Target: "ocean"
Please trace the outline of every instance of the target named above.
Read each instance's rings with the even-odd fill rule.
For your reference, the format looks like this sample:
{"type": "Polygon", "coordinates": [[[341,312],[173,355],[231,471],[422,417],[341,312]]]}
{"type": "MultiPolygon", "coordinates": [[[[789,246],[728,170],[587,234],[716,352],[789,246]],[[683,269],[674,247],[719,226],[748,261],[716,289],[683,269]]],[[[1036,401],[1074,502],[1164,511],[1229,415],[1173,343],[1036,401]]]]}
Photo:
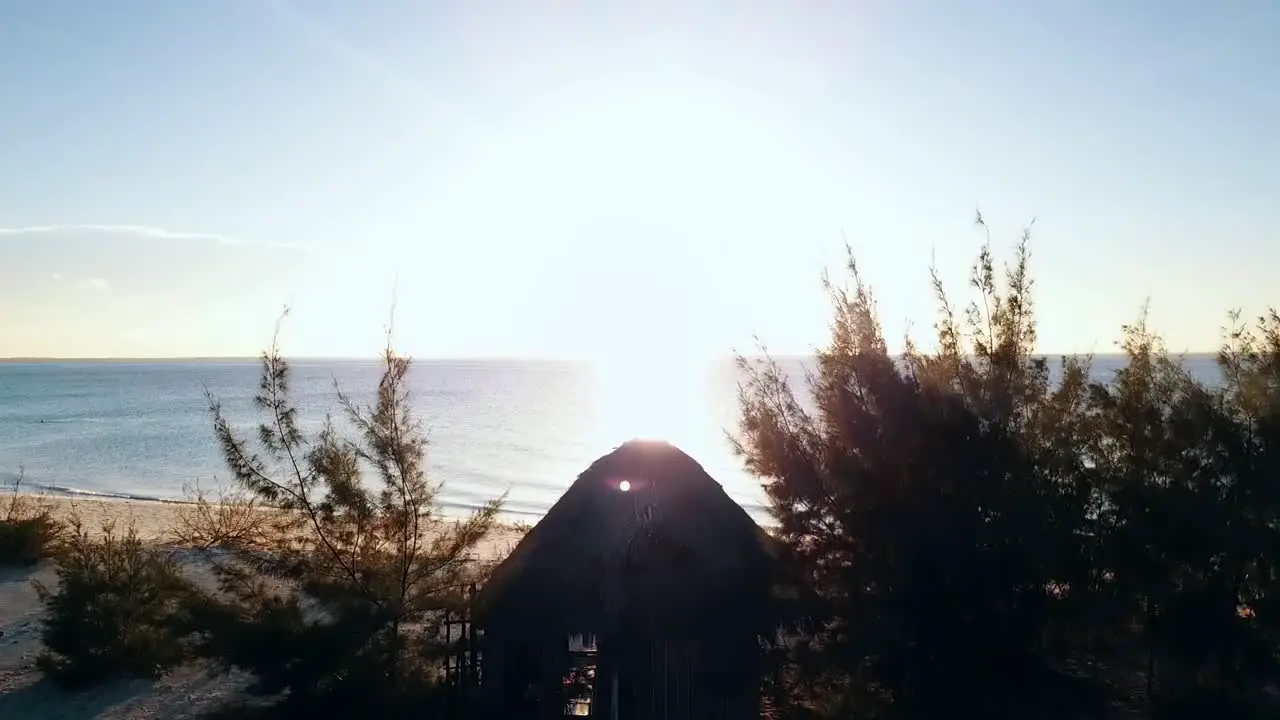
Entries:
{"type": "MultiPolygon", "coordinates": [[[[507,492],[505,510],[511,517],[534,519],[544,512],[591,461],[633,436],[669,439],[694,456],[758,521],[766,517],[763,492],[734,455],[724,433],[736,427],[738,373],[728,360],[693,369],[648,359],[615,374],[582,363],[529,361],[420,361],[411,370],[412,404],[430,433],[429,462],[433,478],[443,483],[441,498],[447,508],[459,512],[507,492]]],[[[249,436],[257,420],[252,404],[260,369],[258,361],[80,361],[0,362],[0,482],[12,483],[21,469],[28,489],[77,494],[179,501],[194,482],[209,490],[229,481],[214,440],[205,389],[221,401],[229,419],[249,436]]],[[[293,391],[304,429],[317,429],[327,413],[340,414],[334,383],[357,400],[369,401],[382,367],[377,361],[294,361],[293,391]]],[[[1211,355],[1193,355],[1185,359],[1196,376],[1211,383],[1218,374],[1211,355]]],[[[1094,357],[1093,376],[1104,381],[1124,362],[1119,356],[1094,357]]],[[[803,362],[792,360],[789,369],[799,372],[803,362]]]]}

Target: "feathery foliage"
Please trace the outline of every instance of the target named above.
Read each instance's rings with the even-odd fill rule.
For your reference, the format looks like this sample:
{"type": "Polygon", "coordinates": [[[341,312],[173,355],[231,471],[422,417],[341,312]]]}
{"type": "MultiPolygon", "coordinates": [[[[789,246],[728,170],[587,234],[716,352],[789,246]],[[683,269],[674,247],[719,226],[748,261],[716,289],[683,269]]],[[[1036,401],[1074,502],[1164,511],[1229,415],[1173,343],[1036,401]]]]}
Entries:
{"type": "Polygon", "coordinates": [[[38,659],[39,668],[57,683],[74,689],[120,676],[153,677],[185,660],[189,651],[184,641],[185,613],[193,590],[170,553],[143,542],[132,525],[121,533],[113,522],[106,522],[98,533],[89,530],[74,515],[56,556],[58,585],[52,589],[36,583],[36,589],[46,611],[42,636],[45,649],[38,659]]]}
{"type": "Polygon", "coordinates": [[[1155,711],[1196,702],[1200,712],[1259,707],[1280,647],[1276,558],[1280,511],[1280,323],[1274,311],[1253,331],[1235,325],[1219,358],[1225,383],[1211,388],[1196,381],[1141,322],[1123,331],[1128,365],[1110,383],[1090,380],[1088,361],[1064,357],[1056,368],[1037,354],[1028,230],[1000,277],[987,238],[969,275],[975,299],[958,313],[935,271],[931,277],[939,313],[934,347],[926,351],[908,340],[902,357],[890,355],[872,296],[849,253],[849,288],[826,281],[835,313],[831,338],[806,379],[806,398],[777,363],[742,361],[741,424],[735,444],[748,469],[762,478],[787,551],[817,592],[792,633],[779,703],[823,717],[926,718],[956,715],[1070,717],[1104,708],[1079,708],[1079,702],[1124,704],[1123,677],[1142,676],[1146,705],[1155,711]]]}
{"type": "Polygon", "coordinates": [[[188,501],[176,511],[176,519],[169,531],[169,539],[174,546],[204,550],[224,548],[235,544],[251,545],[263,543],[262,533],[270,524],[261,513],[270,510],[260,503],[257,497],[241,488],[220,487],[213,495],[196,483],[183,489],[188,501]]]}
{"type": "MultiPolygon", "coordinates": [[[[240,522],[235,533],[207,531],[229,555],[217,564],[220,593],[208,596],[195,613],[205,655],[255,673],[261,693],[284,694],[282,708],[290,713],[325,712],[327,716],[397,716],[430,710],[444,701],[437,687],[439,661],[450,648],[441,634],[444,613],[460,608],[466,590],[484,568],[476,560],[476,550],[494,525],[500,501],[489,504],[463,521],[444,519],[436,500],[440,485],[427,478],[425,432],[412,413],[408,385],[409,361],[387,348],[374,402],[366,408],[339,390],[338,398],[353,437],[345,437],[332,419],[310,438],[300,428],[297,409],[290,397],[290,369],[276,342],[262,358],[262,376],[255,405],[265,419],[257,429],[257,452],[233,427],[216,400],[211,397],[215,434],[236,481],[259,506],[236,517],[254,519],[251,528],[240,522]]],[[[215,525],[216,516],[208,513],[206,525],[215,525]]]]}

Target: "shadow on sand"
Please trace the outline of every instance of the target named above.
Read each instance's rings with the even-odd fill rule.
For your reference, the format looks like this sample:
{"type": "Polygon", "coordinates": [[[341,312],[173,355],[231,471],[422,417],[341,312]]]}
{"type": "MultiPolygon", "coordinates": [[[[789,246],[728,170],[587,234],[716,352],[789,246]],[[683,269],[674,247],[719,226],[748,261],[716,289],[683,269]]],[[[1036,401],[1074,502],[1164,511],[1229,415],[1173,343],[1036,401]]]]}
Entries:
{"type": "Polygon", "coordinates": [[[38,718],[42,720],[96,718],[108,718],[113,716],[115,711],[127,712],[134,703],[129,702],[151,692],[152,682],[136,680],[114,683],[105,686],[74,693],[58,688],[52,681],[41,678],[31,683],[11,689],[0,697],[0,718],[38,718]]]}

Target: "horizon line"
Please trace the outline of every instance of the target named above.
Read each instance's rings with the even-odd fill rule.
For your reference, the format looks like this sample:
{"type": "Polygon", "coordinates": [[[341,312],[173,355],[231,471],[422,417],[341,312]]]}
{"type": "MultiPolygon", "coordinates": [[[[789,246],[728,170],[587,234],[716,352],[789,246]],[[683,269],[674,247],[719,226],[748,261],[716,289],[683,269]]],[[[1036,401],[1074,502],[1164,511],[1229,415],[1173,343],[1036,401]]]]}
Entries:
{"type": "MultiPolygon", "coordinates": [[[[0,357],[0,363],[38,363],[83,362],[113,363],[128,362],[257,362],[262,359],[262,355],[207,355],[189,356],[15,356],[0,357]]],[[[598,361],[586,357],[562,356],[474,355],[414,356],[409,354],[409,360],[429,362],[533,362],[592,363],[598,361]]],[[[290,361],[359,362],[375,362],[383,359],[377,355],[287,355],[283,358],[290,361]]],[[[757,358],[770,357],[778,359],[813,358],[817,353],[753,353],[741,355],[729,353],[698,358],[704,362],[732,361],[739,357],[757,358]]],[[[1111,357],[1124,356],[1122,351],[1099,353],[1083,353],[1039,352],[1036,356],[1053,358],[1066,357],[1111,357]]],[[[1177,353],[1171,352],[1170,356],[1216,356],[1219,350],[1187,350],[1177,353]]],[[[898,352],[891,355],[898,357],[904,353],[898,352]]]]}

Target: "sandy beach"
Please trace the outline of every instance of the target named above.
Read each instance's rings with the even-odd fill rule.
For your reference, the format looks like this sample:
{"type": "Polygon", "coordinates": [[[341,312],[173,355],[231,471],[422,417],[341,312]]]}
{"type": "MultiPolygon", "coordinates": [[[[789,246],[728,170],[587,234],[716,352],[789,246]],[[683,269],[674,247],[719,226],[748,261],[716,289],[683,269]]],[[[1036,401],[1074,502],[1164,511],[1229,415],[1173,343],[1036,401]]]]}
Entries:
{"type": "MultiPolygon", "coordinates": [[[[57,582],[53,564],[47,561],[30,568],[0,568],[0,718],[80,719],[87,718],[134,719],[151,718],[175,720],[197,718],[242,694],[248,678],[237,674],[213,673],[202,667],[183,667],[155,681],[134,680],[118,682],[78,693],[64,692],[43,679],[34,662],[41,649],[40,637],[42,609],[32,580],[51,587],[57,582]]],[[[115,521],[119,530],[132,523],[140,537],[173,548],[185,570],[198,582],[212,584],[208,553],[172,546],[170,532],[189,505],[149,501],[75,498],[41,496],[38,500],[49,503],[57,516],[65,520],[76,514],[89,529],[100,528],[104,522],[115,521]]],[[[499,557],[509,550],[520,537],[519,529],[503,527],[495,531],[480,552],[487,557],[499,557]]]]}

